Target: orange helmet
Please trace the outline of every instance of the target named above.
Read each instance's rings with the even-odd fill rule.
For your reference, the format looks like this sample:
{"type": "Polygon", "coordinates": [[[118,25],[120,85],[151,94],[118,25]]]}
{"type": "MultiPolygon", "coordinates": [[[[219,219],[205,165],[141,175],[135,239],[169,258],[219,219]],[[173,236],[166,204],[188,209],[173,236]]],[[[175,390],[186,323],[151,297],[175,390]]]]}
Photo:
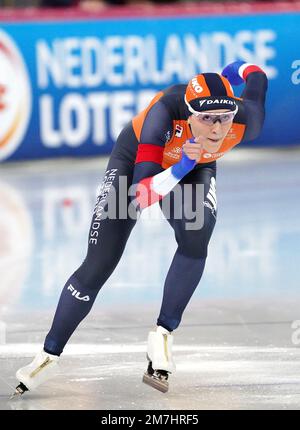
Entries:
{"type": "Polygon", "coordinates": [[[190,80],[187,86],[185,94],[185,102],[190,112],[195,113],[208,110],[225,109],[233,111],[237,110],[237,106],[232,88],[228,80],[220,74],[214,73],[203,73],[197,75],[190,80]]]}

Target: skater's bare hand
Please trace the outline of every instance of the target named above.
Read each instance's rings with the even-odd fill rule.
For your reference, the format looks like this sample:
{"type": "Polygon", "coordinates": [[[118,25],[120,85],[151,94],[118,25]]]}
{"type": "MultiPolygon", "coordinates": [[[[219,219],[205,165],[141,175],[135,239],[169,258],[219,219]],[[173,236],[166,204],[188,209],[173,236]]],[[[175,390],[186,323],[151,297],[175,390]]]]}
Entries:
{"type": "Polygon", "coordinates": [[[203,152],[203,144],[198,141],[198,138],[195,138],[195,143],[191,143],[188,139],[182,147],[184,153],[191,159],[194,160],[199,161],[203,152]]]}

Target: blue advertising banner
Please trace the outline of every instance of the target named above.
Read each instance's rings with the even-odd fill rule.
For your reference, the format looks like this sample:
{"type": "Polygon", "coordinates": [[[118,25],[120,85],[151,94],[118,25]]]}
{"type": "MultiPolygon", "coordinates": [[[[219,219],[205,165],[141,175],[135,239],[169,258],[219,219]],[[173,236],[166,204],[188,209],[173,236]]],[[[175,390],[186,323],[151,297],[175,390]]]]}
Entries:
{"type": "MultiPolygon", "coordinates": [[[[157,91],[175,83],[185,83],[196,73],[211,71],[220,72],[224,66],[235,60],[242,60],[259,65],[265,70],[270,80],[266,106],[267,116],[263,132],[257,141],[242,145],[286,146],[299,144],[300,125],[299,118],[300,70],[300,56],[298,44],[300,37],[300,13],[275,13],[271,14],[192,17],[113,19],[87,21],[3,23],[0,28],[0,161],[69,155],[88,155],[109,153],[122,127],[139,111],[144,108],[157,91]]],[[[235,87],[237,96],[241,91],[241,87],[235,87]]]]}

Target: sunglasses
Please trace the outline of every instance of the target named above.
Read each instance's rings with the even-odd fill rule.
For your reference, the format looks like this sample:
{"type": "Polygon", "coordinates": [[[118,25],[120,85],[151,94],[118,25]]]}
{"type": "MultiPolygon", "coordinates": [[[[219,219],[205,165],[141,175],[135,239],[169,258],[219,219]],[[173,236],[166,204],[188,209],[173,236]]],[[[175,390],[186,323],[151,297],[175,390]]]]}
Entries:
{"type": "Polygon", "coordinates": [[[234,118],[238,110],[238,106],[237,106],[234,111],[232,111],[221,113],[216,113],[198,112],[194,111],[193,114],[197,119],[200,122],[204,124],[211,125],[218,121],[222,124],[227,124],[233,121],[234,118]]]}

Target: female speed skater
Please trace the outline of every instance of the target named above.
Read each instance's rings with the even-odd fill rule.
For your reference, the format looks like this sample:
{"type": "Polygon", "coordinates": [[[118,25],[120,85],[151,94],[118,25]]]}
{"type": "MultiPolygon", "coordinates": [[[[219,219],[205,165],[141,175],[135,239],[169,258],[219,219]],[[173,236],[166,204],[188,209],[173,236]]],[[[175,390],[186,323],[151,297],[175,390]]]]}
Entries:
{"type": "Polygon", "coordinates": [[[163,298],[156,328],[149,333],[147,350],[148,368],[143,378],[144,382],[163,392],[168,391],[168,375],[176,370],[172,355],[173,331],[179,326],[184,311],[202,276],[207,256],[207,249],[215,225],[217,213],[216,180],[216,161],[240,142],[252,140],[258,136],[263,126],[265,98],[268,84],[266,75],[260,67],[239,60],[228,65],[221,74],[213,73],[203,73],[195,76],[186,84],[175,85],[159,92],[144,111],[133,118],[120,134],[113,148],[97,200],[89,233],[87,255],[80,267],[69,277],[62,291],[51,328],[45,339],[43,350],[39,352],[31,363],[15,372],[19,382],[14,395],[19,395],[36,388],[56,373],[59,357],[69,339],[79,324],[89,313],[99,291],[115,269],[123,253],[127,241],[141,211],[157,201],[174,232],[178,246],[165,280],[163,298]],[[240,99],[234,95],[231,85],[237,85],[246,84],[240,99]],[[111,202],[115,202],[115,216],[110,216],[108,209],[111,202]],[[202,213],[202,220],[197,224],[198,215],[202,213]],[[189,187],[190,193],[184,193],[185,186],[189,187]],[[179,199],[176,190],[183,191],[179,199]],[[133,185],[134,193],[129,192],[133,185]]]}

